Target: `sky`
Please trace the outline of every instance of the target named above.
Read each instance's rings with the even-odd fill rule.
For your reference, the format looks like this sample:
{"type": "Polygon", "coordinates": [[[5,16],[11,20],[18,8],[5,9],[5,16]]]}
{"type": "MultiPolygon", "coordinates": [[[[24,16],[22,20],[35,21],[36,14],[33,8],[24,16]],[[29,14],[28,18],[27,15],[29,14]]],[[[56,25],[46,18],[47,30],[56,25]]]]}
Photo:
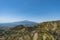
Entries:
{"type": "Polygon", "coordinates": [[[19,21],[28,20],[32,21],[37,22],[49,21],[56,20],[60,20],[60,0],[0,0],[0,23],[14,22],[19,21]]]}

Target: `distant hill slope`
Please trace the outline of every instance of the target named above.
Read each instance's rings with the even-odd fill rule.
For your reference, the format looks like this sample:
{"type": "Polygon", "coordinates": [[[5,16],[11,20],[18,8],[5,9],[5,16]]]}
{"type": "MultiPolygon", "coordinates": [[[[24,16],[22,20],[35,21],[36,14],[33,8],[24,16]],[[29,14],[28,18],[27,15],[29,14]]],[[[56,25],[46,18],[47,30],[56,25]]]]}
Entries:
{"type": "Polygon", "coordinates": [[[19,25],[30,26],[36,25],[38,23],[34,22],[33,22],[25,20],[25,21],[16,22],[10,23],[0,23],[0,28],[2,28],[13,27],[19,25]]]}

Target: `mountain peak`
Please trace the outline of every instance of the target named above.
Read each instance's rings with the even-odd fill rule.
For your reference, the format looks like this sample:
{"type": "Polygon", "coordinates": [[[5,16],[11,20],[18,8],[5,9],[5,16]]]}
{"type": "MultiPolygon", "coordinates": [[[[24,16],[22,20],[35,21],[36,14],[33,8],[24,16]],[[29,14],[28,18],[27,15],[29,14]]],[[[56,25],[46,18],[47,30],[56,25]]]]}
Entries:
{"type": "Polygon", "coordinates": [[[22,20],[24,21],[20,21],[23,22],[29,22],[29,20],[22,20]]]}
{"type": "Polygon", "coordinates": [[[30,21],[26,20],[22,21],[21,21],[9,23],[4,23],[0,24],[1,27],[13,27],[19,25],[31,26],[38,24],[35,22],[30,21]]]}

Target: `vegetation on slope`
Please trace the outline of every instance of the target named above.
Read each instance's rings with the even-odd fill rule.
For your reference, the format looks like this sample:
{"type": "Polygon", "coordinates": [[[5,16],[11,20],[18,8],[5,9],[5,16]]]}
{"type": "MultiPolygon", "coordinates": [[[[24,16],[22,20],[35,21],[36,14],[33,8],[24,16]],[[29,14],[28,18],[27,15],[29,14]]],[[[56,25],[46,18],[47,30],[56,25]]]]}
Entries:
{"type": "Polygon", "coordinates": [[[22,25],[17,25],[16,27],[10,28],[6,30],[0,30],[0,40],[60,40],[60,21],[52,21],[48,22],[44,22],[34,26],[28,27],[26,27],[22,25]]]}

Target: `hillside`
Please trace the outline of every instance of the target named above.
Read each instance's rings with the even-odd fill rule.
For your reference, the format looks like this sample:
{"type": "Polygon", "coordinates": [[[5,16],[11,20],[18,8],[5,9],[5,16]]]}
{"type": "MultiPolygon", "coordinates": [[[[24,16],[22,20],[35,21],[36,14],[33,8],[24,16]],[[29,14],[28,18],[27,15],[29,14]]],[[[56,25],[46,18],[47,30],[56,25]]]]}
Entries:
{"type": "Polygon", "coordinates": [[[50,21],[48,22],[43,22],[34,26],[26,27],[22,25],[18,25],[14,27],[7,30],[0,30],[0,39],[3,40],[60,40],[60,21],[50,21]]]}

